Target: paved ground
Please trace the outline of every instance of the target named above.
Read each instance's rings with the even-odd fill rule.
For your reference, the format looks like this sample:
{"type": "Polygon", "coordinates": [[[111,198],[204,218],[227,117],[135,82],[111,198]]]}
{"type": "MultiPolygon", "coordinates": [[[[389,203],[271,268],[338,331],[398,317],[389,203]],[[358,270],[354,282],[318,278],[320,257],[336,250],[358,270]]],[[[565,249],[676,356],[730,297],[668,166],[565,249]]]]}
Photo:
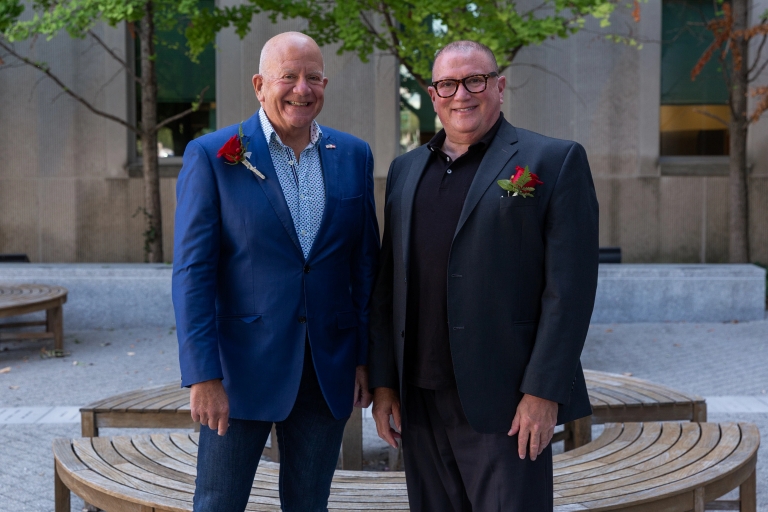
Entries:
{"type": "MultiPolygon", "coordinates": [[[[70,409],[119,392],[178,379],[175,333],[171,327],[165,329],[71,332],[66,337],[67,358],[41,358],[42,342],[8,343],[0,344],[0,511],[50,511],[53,507],[53,474],[50,444],[55,437],[78,437],[81,427],[70,409]],[[29,415],[23,424],[18,421],[21,413],[29,415]]],[[[768,431],[768,324],[768,320],[739,324],[636,324],[592,325],[582,359],[586,368],[621,373],[627,373],[709,397],[711,421],[748,421],[757,423],[763,433],[768,431]]],[[[386,447],[377,438],[371,421],[366,419],[364,443],[368,467],[382,469],[386,464],[386,447]]],[[[764,443],[758,462],[758,509],[768,511],[768,443],[764,443]]],[[[102,435],[137,432],[128,430],[103,429],[102,435]]],[[[83,502],[75,498],[71,510],[79,511],[83,502]]]]}

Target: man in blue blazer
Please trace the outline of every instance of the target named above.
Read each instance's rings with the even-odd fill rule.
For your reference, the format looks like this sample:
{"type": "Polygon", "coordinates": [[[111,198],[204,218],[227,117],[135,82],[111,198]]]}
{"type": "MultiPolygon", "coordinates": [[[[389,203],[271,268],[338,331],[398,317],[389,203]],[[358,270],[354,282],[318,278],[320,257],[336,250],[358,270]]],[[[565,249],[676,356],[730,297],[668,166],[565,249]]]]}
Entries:
{"type": "Polygon", "coordinates": [[[299,33],[283,33],[269,40],[262,50],[259,73],[252,80],[261,109],[247,121],[198,138],[187,146],[177,188],[173,283],[173,299],[177,323],[182,386],[191,386],[192,419],[201,423],[194,511],[229,511],[244,510],[263,447],[275,422],[280,452],[280,505],[284,511],[325,511],[345,424],[354,405],[366,407],[370,402],[367,380],[368,308],[379,243],[373,196],[372,153],[367,143],[352,136],[317,124],[314,120],[322,108],[325,85],[322,54],[313,39],[299,33]]]}

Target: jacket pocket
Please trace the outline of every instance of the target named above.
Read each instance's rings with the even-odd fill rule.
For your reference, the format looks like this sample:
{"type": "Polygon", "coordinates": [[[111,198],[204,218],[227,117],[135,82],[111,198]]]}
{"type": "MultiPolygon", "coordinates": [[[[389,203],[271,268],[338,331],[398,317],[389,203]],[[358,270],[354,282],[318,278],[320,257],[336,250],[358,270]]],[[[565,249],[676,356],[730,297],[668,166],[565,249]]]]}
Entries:
{"type": "Polygon", "coordinates": [[[500,197],[500,201],[499,205],[500,209],[511,207],[523,207],[538,206],[539,198],[535,196],[533,197],[513,196],[509,196],[503,195],[500,197]]]}
{"type": "Polygon", "coordinates": [[[255,322],[263,316],[260,314],[244,314],[242,315],[225,315],[217,316],[217,321],[226,321],[239,320],[245,323],[249,324],[255,322]]]}
{"type": "Polygon", "coordinates": [[[340,330],[352,328],[358,326],[358,317],[357,313],[353,312],[342,312],[337,314],[337,325],[340,330]]]}
{"type": "Polygon", "coordinates": [[[339,208],[352,207],[361,205],[363,195],[358,195],[358,196],[347,198],[342,198],[339,202],[339,208]]]}

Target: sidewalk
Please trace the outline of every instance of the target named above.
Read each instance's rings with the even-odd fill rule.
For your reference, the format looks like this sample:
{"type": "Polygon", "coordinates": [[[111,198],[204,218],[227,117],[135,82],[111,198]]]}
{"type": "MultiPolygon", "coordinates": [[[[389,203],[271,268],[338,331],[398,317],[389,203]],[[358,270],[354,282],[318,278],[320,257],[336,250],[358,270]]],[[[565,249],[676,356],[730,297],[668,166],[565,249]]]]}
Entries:
{"type": "MultiPolygon", "coordinates": [[[[179,380],[175,332],[170,326],[166,328],[70,332],[65,339],[67,358],[41,359],[42,342],[4,343],[0,346],[0,371],[10,366],[11,370],[0,375],[0,510],[19,512],[53,510],[53,477],[51,443],[55,437],[78,437],[80,433],[79,416],[73,412],[80,406],[104,397],[145,386],[179,380]]],[[[768,432],[768,320],[736,324],[599,324],[591,326],[582,359],[585,368],[628,374],[708,397],[710,421],[747,421],[756,423],[765,436],[768,432]]],[[[365,456],[371,468],[382,469],[386,462],[386,447],[376,436],[372,419],[364,421],[365,456]]],[[[768,441],[764,441],[758,458],[758,510],[768,510],[768,441]]],[[[102,429],[102,435],[131,434],[138,430],[102,429]]],[[[80,511],[83,502],[73,495],[72,511],[80,511]]]]}

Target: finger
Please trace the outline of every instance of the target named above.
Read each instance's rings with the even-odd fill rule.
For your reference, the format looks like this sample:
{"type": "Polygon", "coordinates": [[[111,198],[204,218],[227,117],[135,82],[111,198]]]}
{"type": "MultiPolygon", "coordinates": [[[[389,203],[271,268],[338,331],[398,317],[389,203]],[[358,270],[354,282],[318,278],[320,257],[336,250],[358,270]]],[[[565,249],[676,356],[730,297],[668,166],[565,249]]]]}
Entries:
{"type": "Polygon", "coordinates": [[[529,432],[526,426],[521,425],[519,429],[518,438],[518,454],[520,459],[525,459],[526,453],[529,437],[529,432]]]}
{"type": "Polygon", "coordinates": [[[389,424],[388,417],[384,418],[379,411],[374,411],[373,415],[376,426],[377,434],[381,439],[386,440],[386,436],[385,432],[389,429],[389,424]]]}
{"type": "Polygon", "coordinates": [[[208,426],[211,430],[218,431],[218,419],[217,419],[212,416],[208,418],[207,426],[208,424],[208,426]]]}
{"type": "Polygon", "coordinates": [[[393,403],[391,412],[393,417],[394,423],[398,431],[402,431],[401,422],[401,418],[400,407],[399,403],[393,403]]]}
{"type": "Polygon", "coordinates": [[[519,432],[520,426],[520,417],[519,413],[516,413],[513,419],[510,430],[508,433],[508,436],[513,436],[519,432]]]}
{"type": "Polygon", "coordinates": [[[191,411],[191,415],[193,422],[198,423],[200,422],[200,416],[197,410],[196,409],[192,409],[191,411]]]}
{"type": "Polygon", "coordinates": [[[532,430],[530,437],[530,450],[529,452],[531,461],[535,461],[539,453],[540,439],[540,434],[537,430],[532,430]]]}
{"type": "Polygon", "coordinates": [[[361,387],[358,379],[355,379],[354,389],[353,406],[358,407],[360,407],[361,401],[361,387]]]}
{"type": "Polygon", "coordinates": [[[554,433],[554,429],[549,429],[546,433],[546,435],[542,435],[541,443],[539,449],[538,454],[540,455],[544,450],[550,443],[553,437],[554,433]]]}
{"type": "Polygon", "coordinates": [[[226,433],[228,429],[229,425],[227,416],[222,416],[218,421],[218,435],[223,437],[226,433]]]}
{"type": "Polygon", "coordinates": [[[365,408],[369,407],[372,402],[372,394],[366,389],[368,388],[362,388],[360,404],[360,407],[365,408]]]}

